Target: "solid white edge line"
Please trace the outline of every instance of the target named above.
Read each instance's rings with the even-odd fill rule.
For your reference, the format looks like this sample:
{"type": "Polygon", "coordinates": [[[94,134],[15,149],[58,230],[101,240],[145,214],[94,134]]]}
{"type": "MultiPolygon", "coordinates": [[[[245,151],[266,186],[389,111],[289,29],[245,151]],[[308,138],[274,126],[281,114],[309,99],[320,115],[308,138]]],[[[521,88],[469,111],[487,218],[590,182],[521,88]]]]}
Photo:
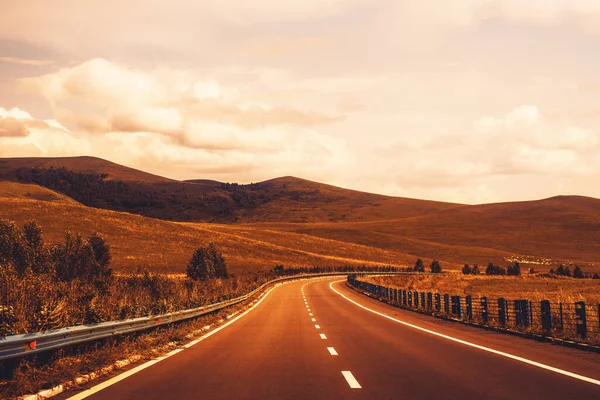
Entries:
{"type": "Polygon", "coordinates": [[[557,368],[541,363],[508,353],[472,343],[467,341],[443,334],[405,322],[369,308],[349,298],[332,287],[334,283],[343,282],[346,280],[338,280],[330,283],[330,288],[339,295],[357,306],[365,310],[417,330],[471,347],[488,352],[517,361],[550,371],[576,379],[600,386],[600,380],[595,379],[557,368]]]}
{"type": "Polygon", "coordinates": [[[73,396],[68,398],[68,400],[78,400],[86,398],[133,375],[147,368],[188,348],[209,337],[235,322],[257,307],[274,289],[281,285],[275,285],[261,297],[255,305],[254,305],[243,313],[232,319],[223,325],[214,329],[214,330],[187,344],[181,349],[176,349],[165,355],[149,361],[130,370],[116,376],[91,388],[81,392],[73,396]]]}
{"type": "Polygon", "coordinates": [[[350,371],[341,371],[342,374],[351,388],[354,389],[358,389],[362,388],[362,387],[350,371]]]}
{"type": "Polygon", "coordinates": [[[335,356],[338,355],[337,351],[333,348],[335,347],[327,347],[328,352],[329,350],[330,355],[331,355],[335,356]]]}

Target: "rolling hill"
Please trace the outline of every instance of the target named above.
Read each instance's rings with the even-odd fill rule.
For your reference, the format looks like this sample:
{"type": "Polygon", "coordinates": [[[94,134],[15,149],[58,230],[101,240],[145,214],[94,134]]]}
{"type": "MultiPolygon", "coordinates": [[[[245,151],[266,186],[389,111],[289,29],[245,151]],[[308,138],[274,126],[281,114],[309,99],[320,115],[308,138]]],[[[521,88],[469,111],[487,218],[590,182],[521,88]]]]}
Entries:
{"type": "Polygon", "coordinates": [[[188,258],[196,246],[212,240],[220,246],[236,270],[272,268],[275,262],[290,266],[384,263],[411,265],[416,257],[440,259],[447,266],[459,267],[463,262],[485,264],[490,260],[505,264],[507,260],[518,259],[545,272],[550,264],[573,262],[583,264],[587,271],[600,271],[600,199],[577,196],[562,196],[535,201],[474,205],[463,205],[384,196],[349,190],[291,177],[285,177],[248,185],[231,184],[208,180],[176,181],[148,174],[95,158],[80,157],[64,159],[0,159],[0,216],[22,223],[30,219],[39,220],[50,241],[60,241],[66,229],[86,233],[96,230],[106,235],[114,247],[116,267],[121,270],[130,270],[142,264],[166,272],[183,272],[188,258]]]}
{"type": "Polygon", "coordinates": [[[74,157],[70,158],[20,158],[0,159],[0,179],[23,183],[36,184],[66,195],[83,204],[91,207],[130,212],[150,217],[174,221],[197,221],[230,223],[275,221],[294,222],[362,221],[409,217],[434,212],[458,206],[454,204],[384,196],[344,189],[292,177],[285,177],[252,184],[242,185],[206,180],[177,181],[159,177],[92,157],[74,157]]]}

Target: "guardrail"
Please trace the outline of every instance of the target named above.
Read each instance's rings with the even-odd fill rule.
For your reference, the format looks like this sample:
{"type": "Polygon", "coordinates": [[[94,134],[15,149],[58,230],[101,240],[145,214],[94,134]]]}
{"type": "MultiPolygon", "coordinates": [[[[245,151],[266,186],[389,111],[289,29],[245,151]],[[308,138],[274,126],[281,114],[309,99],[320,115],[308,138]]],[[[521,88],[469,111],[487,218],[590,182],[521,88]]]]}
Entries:
{"type": "MultiPolygon", "coordinates": [[[[0,360],[3,360],[25,356],[56,349],[124,334],[140,331],[189,319],[214,312],[234,305],[249,299],[267,286],[276,283],[289,280],[331,276],[344,276],[354,272],[331,272],[306,275],[288,276],[274,279],[263,284],[249,293],[236,298],[213,304],[160,315],[156,315],[119,321],[115,321],[93,324],[68,327],[50,331],[16,335],[0,338],[0,360]]],[[[390,274],[389,272],[361,272],[360,275],[373,275],[390,274]]]]}
{"type": "MultiPolygon", "coordinates": [[[[475,325],[532,336],[545,337],[552,335],[576,338],[594,343],[600,343],[600,304],[589,305],[582,301],[570,303],[552,303],[548,300],[535,302],[524,299],[511,300],[504,298],[493,299],[486,297],[461,296],[388,287],[357,279],[348,273],[348,284],[379,300],[398,307],[475,325]]],[[[600,351],[600,347],[572,342],[580,347],[600,351]]],[[[566,344],[572,343],[561,340],[566,344]]]]}

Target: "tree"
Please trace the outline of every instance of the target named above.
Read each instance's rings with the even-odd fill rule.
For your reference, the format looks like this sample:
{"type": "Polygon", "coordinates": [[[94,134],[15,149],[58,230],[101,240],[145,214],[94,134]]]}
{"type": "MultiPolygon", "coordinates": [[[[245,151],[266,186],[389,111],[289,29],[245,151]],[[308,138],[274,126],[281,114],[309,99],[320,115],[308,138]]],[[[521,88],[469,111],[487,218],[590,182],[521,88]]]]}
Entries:
{"type": "Polygon", "coordinates": [[[228,278],[229,276],[227,269],[225,260],[221,252],[216,249],[215,245],[211,241],[207,248],[207,254],[210,258],[211,262],[212,262],[215,273],[215,277],[220,278],[228,278]]]}
{"type": "Polygon", "coordinates": [[[571,272],[569,267],[568,266],[564,268],[563,276],[571,277],[571,272]]]}
{"type": "Polygon", "coordinates": [[[420,258],[418,258],[415,263],[413,270],[415,272],[424,272],[425,269],[423,260],[420,258]]]}
{"type": "Polygon", "coordinates": [[[594,276],[593,274],[592,279],[600,279],[600,275],[598,273],[594,273],[594,276]]]}
{"type": "Polygon", "coordinates": [[[25,224],[23,228],[23,236],[26,247],[28,262],[29,266],[34,273],[48,273],[52,271],[52,266],[49,260],[49,253],[47,248],[44,243],[42,231],[41,227],[34,221],[30,221],[25,224]]]}
{"type": "Polygon", "coordinates": [[[96,262],[94,266],[93,264],[88,272],[89,272],[88,280],[94,280],[95,285],[102,290],[107,290],[113,279],[113,272],[110,265],[112,257],[110,253],[110,247],[102,236],[96,232],[93,232],[87,240],[87,242],[91,248],[96,262]]]}
{"type": "Polygon", "coordinates": [[[563,265],[561,263],[557,268],[555,272],[556,272],[557,275],[563,276],[565,272],[565,269],[563,265]]]}
{"type": "Polygon", "coordinates": [[[199,248],[195,251],[187,267],[187,273],[188,277],[194,280],[207,280],[215,278],[225,278],[229,277],[226,266],[226,262],[221,252],[217,250],[213,243],[209,243],[208,246],[199,248]]]}
{"type": "Polygon", "coordinates": [[[520,265],[517,261],[513,265],[509,265],[508,267],[507,274],[511,276],[518,276],[521,274],[520,265]]]}
{"type": "Polygon", "coordinates": [[[471,271],[471,274],[475,275],[479,275],[480,273],[479,269],[478,264],[474,264],[474,265],[471,271]]]}
{"type": "Polygon", "coordinates": [[[573,278],[581,279],[584,278],[584,275],[582,270],[580,266],[576,265],[573,271],[573,278]]]}
{"type": "Polygon", "coordinates": [[[438,260],[433,260],[431,264],[430,265],[430,269],[431,273],[441,273],[442,271],[441,265],[440,264],[438,260]]]}
{"type": "Polygon", "coordinates": [[[196,250],[193,255],[188,265],[187,270],[187,275],[190,279],[195,280],[206,280],[214,278],[214,270],[210,261],[206,253],[206,249],[202,247],[196,250]]]}
{"type": "Polygon", "coordinates": [[[472,270],[470,266],[468,264],[464,264],[464,266],[462,270],[462,273],[466,275],[471,274],[472,270]]]}
{"type": "Polygon", "coordinates": [[[271,270],[275,273],[279,275],[285,274],[284,273],[284,266],[282,264],[278,264],[271,270]]]}
{"type": "Polygon", "coordinates": [[[497,267],[490,261],[486,269],[486,275],[496,275],[496,273],[497,267]]]}

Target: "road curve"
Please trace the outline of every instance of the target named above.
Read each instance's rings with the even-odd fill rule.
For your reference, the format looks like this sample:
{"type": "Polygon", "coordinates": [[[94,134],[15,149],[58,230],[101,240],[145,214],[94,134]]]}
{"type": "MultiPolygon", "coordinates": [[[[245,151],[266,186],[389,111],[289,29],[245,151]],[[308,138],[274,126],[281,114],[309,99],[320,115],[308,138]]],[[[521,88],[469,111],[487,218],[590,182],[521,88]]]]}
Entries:
{"type": "Polygon", "coordinates": [[[600,399],[600,369],[600,355],[465,326],[402,310],[378,302],[357,293],[335,278],[291,282],[275,288],[254,310],[220,331],[200,342],[123,379],[75,395],[74,399],[172,399],[197,398],[220,399],[329,399],[335,398],[386,399],[408,398],[416,399],[600,399]],[[569,373],[573,377],[477,348],[471,345],[488,348],[569,373]],[[432,334],[384,317],[371,311],[378,312],[409,324],[466,342],[470,345],[432,334]]]}

